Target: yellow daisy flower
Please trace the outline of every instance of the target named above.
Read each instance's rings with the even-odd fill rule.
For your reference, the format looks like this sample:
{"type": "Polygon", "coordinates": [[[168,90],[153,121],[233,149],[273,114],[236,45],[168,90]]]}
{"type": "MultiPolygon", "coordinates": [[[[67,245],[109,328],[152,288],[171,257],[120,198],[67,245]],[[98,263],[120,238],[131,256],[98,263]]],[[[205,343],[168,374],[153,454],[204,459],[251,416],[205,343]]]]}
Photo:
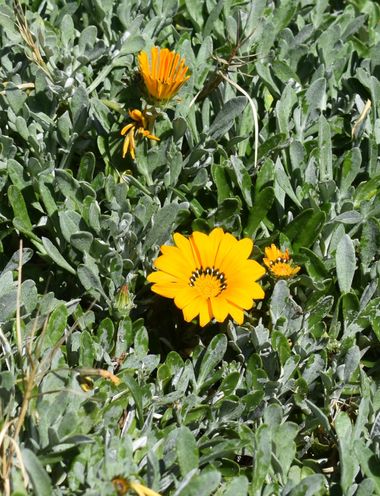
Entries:
{"type": "Polygon", "coordinates": [[[134,122],[128,124],[122,128],[121,133],[122,136],[125,136],[123,146],[123,159],[127,155],[128,151],[133,159],[135,159],[135,137],[138,136],[156,141],[160,141],[160,139],[152,134],[150,132],[147,128],[149,127],[149,120],[145,112],[142,112],[137,109],[127,111],[130,117],[134,122]]]}
{"type": "Polygon", "coordinates": [[[199,315],[200,319],[200,326],[205,326],[213,318],[219,322],[223,322],[229,314],[238,324],[242,324],[244,319],[244,311],[252,308],[254,299],[264,299],[264,292],[262,288],[256,281],[264,275],[265,269],[255,261],[248,259],[254,246],[251,239],[245,238],[239,241],[232,235],[224,232],[221,228],[215,228],[209,235],[196,231],[188,238],[178,233],[173,234],[173,238],[176,246],[161,246],[162,255],[155,260],[154,265],[159,270],[148,275],[148,281],[154,283],[151,290],[165,297],[174,299],[175,305],[183,311],[184,319],[189,322],[199,315]]]}
{"type": "Polygon", "coordinates": [[[171,99],[178,91],[184,83],[191,77],[186,75],[188,68],[185,64],[185,59],[181,58],[179,54],[168,49],[161,49],[158,47],[153,47],[151,50],[150,62],[147,52],[143,51],[139,53],[138,57],[140,74],[143,78],[147,90],[151,97],[159,101],[171,99]]]}
{"type": "Polygon", "coordinates": [[[276,278],[288,278],[292,277],[299,272],[301,266],[293,265],[287,248],[283,253],[274,243],[270,246],[265,248],[265,254],[266,256],[263,260],[264,264],[268,267],[271,274],[273,276],[276,278]]]}

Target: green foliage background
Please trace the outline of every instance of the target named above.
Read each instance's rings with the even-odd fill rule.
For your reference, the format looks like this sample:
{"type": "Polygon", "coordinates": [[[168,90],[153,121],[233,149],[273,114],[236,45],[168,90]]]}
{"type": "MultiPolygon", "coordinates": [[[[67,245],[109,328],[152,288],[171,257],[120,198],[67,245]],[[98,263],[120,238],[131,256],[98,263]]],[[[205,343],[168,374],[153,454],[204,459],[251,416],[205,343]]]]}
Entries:
{"type": "Polygon", "coordinates": [[[112,479],[117,476],[138,480],[161,494],[174,496],[343,495],[369,496],[380,493],[379,291],[380,215],[380,6],[375,0],[285,0],[281,1],[197,0],[73,0],[24,1],[23,6],[0,0],[0,240],[0,363],[1,473],[4,489],[15,495],[115,495],[112,479]],[[266,297],[239,327],[230,322],[200,329],[196,323],[186,324],[172,303],[152,294],[145,280],[161,244],[170,242],[172,232],[208,231],[218,225],[238,236],[255,238],[254,257],[260,261],[264,247],[273,242],[289,248],[302,271],[290,282],[263,279],[266,297]],[[136,161],[122,160],[120,129],[127,121],[127,109],[141,107],[144,96],[137,72],[136,53],[155,45],[174,49],[186,57],[192,77],[158,119],[154,131],[162,140],[157,144],[142,142],[137,147],[136,161]],[[95,377],[93,390],[83,392],[77,379],[88,367],[116,372],[122,384],[95,377]],[[23,12],[44,61],[37,63],[33,49],[21,38],[14,9],[23,12]],[[254,158],[254,120],[248,101],[233,83],[246,90],[255,103],[259,121],[258,164],[254,158]],[[118,289],[128,283],[129,307],[119,307],[118,289]],[[24,403],[28,406],[18,434],[15,429],[24,403]],[[18,284],[21,239],[22,243],[22,284],[18,284]],[[371,111],[362,114],[368,99],[371,111]]]}

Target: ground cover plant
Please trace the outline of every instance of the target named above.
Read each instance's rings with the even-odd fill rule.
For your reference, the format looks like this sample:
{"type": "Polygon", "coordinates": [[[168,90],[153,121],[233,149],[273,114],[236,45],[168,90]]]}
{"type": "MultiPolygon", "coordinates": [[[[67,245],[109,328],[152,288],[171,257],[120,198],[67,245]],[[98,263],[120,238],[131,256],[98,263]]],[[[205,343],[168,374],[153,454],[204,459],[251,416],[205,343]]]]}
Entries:
{"type": "Polygon", "coordinates": [[[380,495],[380,392],[379,388],[380,312],[380,193],[380,6],[376,0],[255,0],[104,0],[1,0],[0,15],[0,490],[6,495],[137,495],[141,496],[380,495]]]}

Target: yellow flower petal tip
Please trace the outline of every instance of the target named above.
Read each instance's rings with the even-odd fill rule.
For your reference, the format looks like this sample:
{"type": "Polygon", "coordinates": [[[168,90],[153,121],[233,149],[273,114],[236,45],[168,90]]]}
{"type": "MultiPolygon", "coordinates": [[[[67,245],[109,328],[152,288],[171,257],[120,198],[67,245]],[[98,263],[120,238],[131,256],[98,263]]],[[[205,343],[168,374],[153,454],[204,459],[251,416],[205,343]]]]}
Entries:
{"type": "Polygon", "coordinates": [[[188,238],[178,233],[173,234],[175,246],[161,246],[161,254],[154,262],[157,271],[150,274],[147,278],[149,282],[153,283],[152,290],[162,296],[173,299],[176,306],[183,311],[184,319],[189,322],[198,316],[201,328],[214,319],[218,322],[223,322],[230,315],[238,324],[242,324],[244,319],[244,311],[251,309],[255,300],[264,298],[264,292],[262,288],[257,282],[265,273],[265,268],[255,261],[248,258],[252,250],[253,244],[250,239],[237,240],[233,235],[226,233],[220,228],[215,228],[209,235],[196,231],[188,238]]]}
{"type": "Polygon", "coordinates": [[[300,271],[300,266],[294,265],[293,264],[287,248],[284,252],[277,248],[275,244],[271,244],[271,246],[265,248],[265,257],[263,260],[264,264],[268,267],[270,274],[274,277],[278,279],[285,279],[290,278],[296,275],[300,271]]]}
{"type": "Polygon", "coordinates": [[[190,77],[190,75],[186,75],[189,67],[185,65],[185,60],[179,54],[166,48],[162,49],[158,47],[153,47],[150,52],[150,59],[147,52],[143,51],[139,53],[138,57],[139,69],[147,91],[152,98],[158,101],[165,101],[171,99],[179,90],[190,77]]]}
{"type": "Polygon", "coordinates": [[[121,129],[120,133],[124,138],[122,153],[124,159],[129,152],[132,159],[135,160],[135,137],[141,137],[156,141],[160,141],[160,139],[152,134],[148,128],[154,124],[154,116],[148,115],[145,111],[141,111],[138,109],[128,110],[129,117],[134,121],[126,125],[121,129]]]}

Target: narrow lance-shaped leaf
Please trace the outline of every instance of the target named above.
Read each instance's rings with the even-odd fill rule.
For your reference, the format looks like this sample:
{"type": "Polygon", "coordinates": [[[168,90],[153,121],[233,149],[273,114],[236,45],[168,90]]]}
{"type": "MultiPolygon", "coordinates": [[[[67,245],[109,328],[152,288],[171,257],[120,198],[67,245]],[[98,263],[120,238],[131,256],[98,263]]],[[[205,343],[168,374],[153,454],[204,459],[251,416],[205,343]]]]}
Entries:
{"type": "Polygon", "coordinates": [[[353,243],[350,237],[346,233],[338,243],[336,251],[336,269],[338,282],[341,293],[348,293],[351,289],[351,287],[355,271],[356,266],[356,262],[355,251],[353,243]]]}

